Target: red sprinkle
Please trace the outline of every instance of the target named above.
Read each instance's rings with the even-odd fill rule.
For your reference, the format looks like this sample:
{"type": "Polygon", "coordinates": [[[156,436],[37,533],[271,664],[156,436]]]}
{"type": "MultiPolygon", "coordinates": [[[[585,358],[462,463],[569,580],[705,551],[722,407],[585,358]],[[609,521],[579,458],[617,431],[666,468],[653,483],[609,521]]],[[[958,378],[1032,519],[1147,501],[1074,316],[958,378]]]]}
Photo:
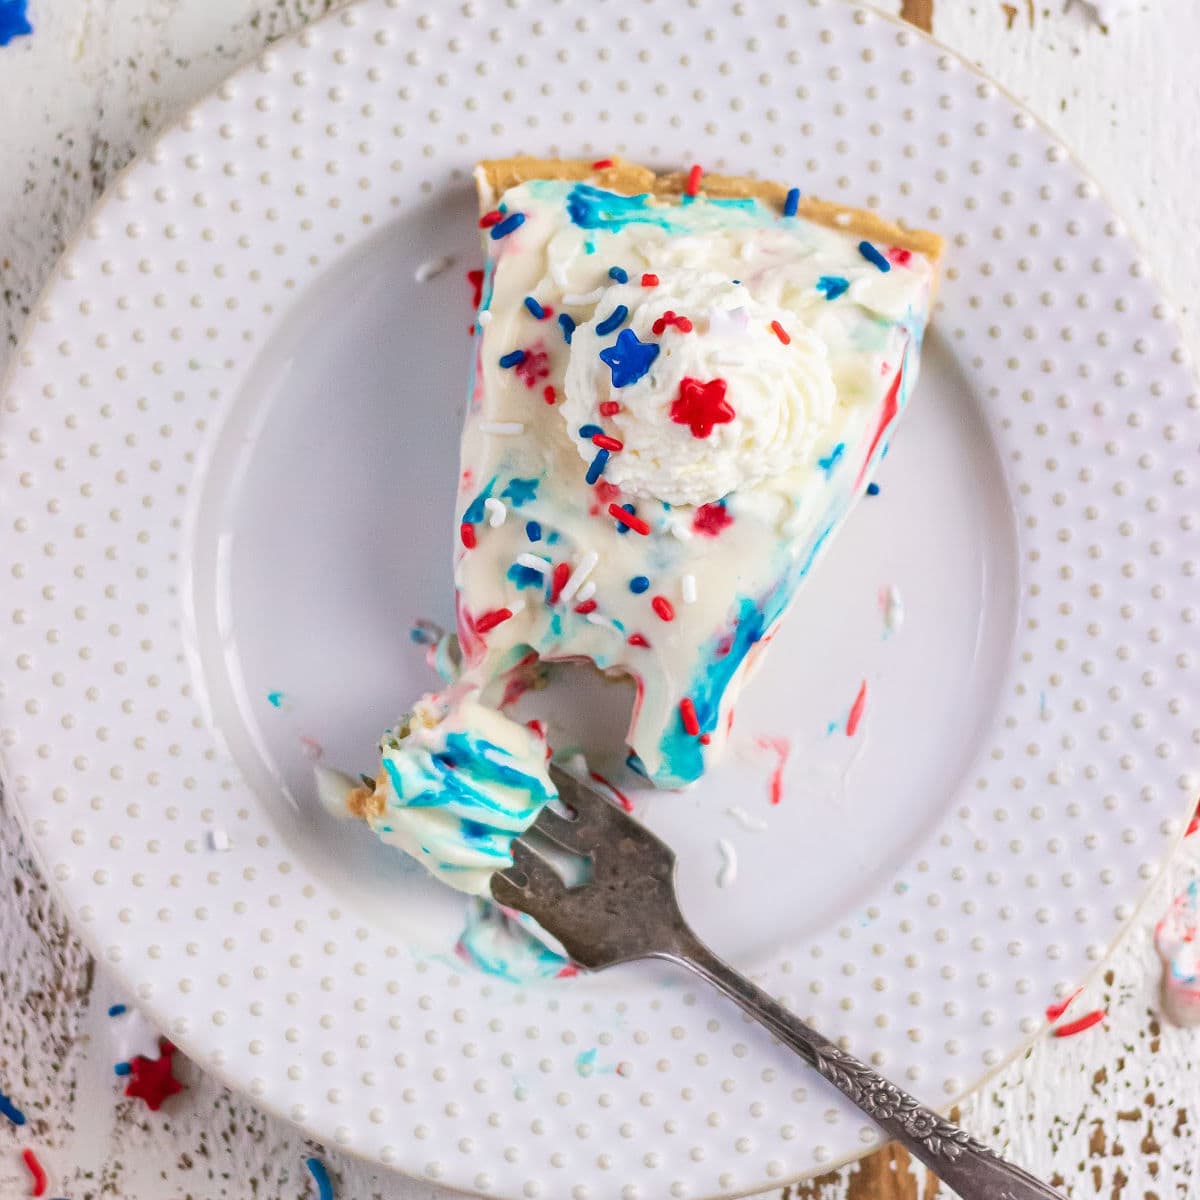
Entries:
{"type": "Polygon", "coordinates": [[[680,701],[679,709],[684,729],[691,737],[700,734],[700,725],[693,701],[689,696],[680,701]]]}
{"type": "Polygon", "coordinates": [[[612,167],[614,164],[614,160],[610,158],[605,158],[603,159],[598,159],[591,164],[593,170],[600,170],[612,167]]]}
{"type": "Polygon", "coordinates": [[[685,187],[685,194],[693,197],[698,193],[703,172],[699,164],[693,164],[688,174],[687,181],[685,187]]]}
{"type": "Polygon", "coordinates": [[[481,269],[474,269],[466,271],[466,277],[473,289],[473,307],[478,308],[482,298],[482,292],[484,276],[484,271],[481,269]]]}
{"type": "Polygon", "coordinates": [[[867,681],[863,679],[847,719],[845,730],[848,737],[852,736],[856,733],[864,712],[867,698],[867,681]]]}
{"type": "Polygon", "coordinates": [[[27,1148],[22,1150],[22,1158],[33,1179],[33,1186],[30,1195],[34,1197],[41,1197],[45,1195],[48,1181],[46,1173],[33,1150],[27,1148]]]}
{"type": "Polygon", "coordinates": [[[468,549],[472,549],[476,547],[477,543],[477,538],[474,525],[467,523],[463,523],[460,527],[460,538],[463,546],[468,549]]]}
{"type": "Polygon", "coordinates": [[[1063,1025],[1053,1030],[1053,1034],[1057,1038],[1069,1037],[1085,1031],[1104,1021],[1107,1015],[1105,1010],[1094,1010],[1076,1020],[1063,1025]]]}
{"type": "Polygon", "coordinates": [[[549,598],[551,604],[556,603],[570,575],[570,565],[564,561],[556,564],[552,572],[551,587],[549,598]]]}
{"type": "Polygon", "coordinates": [[[619,412],[621,407],[620,403],[616,401],[604,401],[599,406],[599,411],[602,416],[612,416],[619,412]]]}
{"type": "Polygon", "coordinates": [[[791,745],[787,738],[782,736],[761,736],[757,738],[758,746],[774,752],[777,756],[777,762],[772,772],[769,789],[770,803],[775,806],[782,802],[784,788],[783,777],[791,750],[791,745]]]}
{"type": "Polygon", "coordinates": [[[597,434],[592,437],[592,443],[598,447],[614,452],[623,450],[624,446],[623,442],[608,435],[602,434],[597,434]]]}
{"type": "Polygon", "coordinates": [[[673,326],[683,333],[691,332],[694,327],[690,319],[685,316],[679,316],[672,310],[666,310],[652,325],[652,333],[660,337],[668,326],[673,326]]]}
{"type": "Polygon", "coordinates": [[[1046,1019],[1050,1022],[1055,1022],[1062,1016],[1074,1000],[1082,991],[1082,986],[1073,992],[1061,1001],[1057,1001],[1048,1006],[1045,1011],[1046,1019]]]}
{"type": "Polygon", "coordinates": [[[532,719],[526,722],[526,727],[530,729],[537,736],[544,741],[546,738],[546,729],[544,723],[538,719],[532,719]]]}
{"type": "Polygon", "coordinates": [[[660,595],[654,597],[652,601],[652,607],[655,612],[663,621],[668,622],[673,620],[675,616],[675,612],[671,602],[665,597],[660,595]]]}
{"type": "Polygon", "coordinates": [[[631,800],[607,778],[593,771],[588,773],[592,780],[601,784],[611,792],[625,812],[630,813],[634,812],[634,806],[631,800]]]}
{"type": "Polygon", "coordinates": [[[635,632],[629,636],[627,640],[629,645],[644,648],[649,648],[650,643],[641,633],[635,632]]]}
{"type": "Polygon", "coordinates": [[[1200,827],[1200,804],[1197,808],[1184,834],[1185,837],[1193,835],[1200,827]]]}
{"type": "Polygon", "coordinates": [[[478,223],[480,228],[489,228],[499,223],[503,218],[503,214],[496,210],[491,210],[481,216],[478,223]]]}
{"type": "Polygon", "coordinates": [[[887,251],[887,257],[892,263],[903,266],[908,264],[911,260],[912,256],[912,252],[908,249],[896,246],[891,246],[887,251]]]}
{"type": "Polygon", "coordinates": [[[141,1098],[151,1111],[157,1111],[166,1099],[183,1090],[183,1084],[173,1077],[173,1063],[174,1045],[165,1038],[159,1038],[160,1053],[158,1059],[148,1059],[139,1055],[130,1061],[130,1080],[124,1091],[125,1096],[141,1098]]]}
{"type": "Polygon", "coordinates": [[[552,405],[556,403],[556,392],[554,386],[547,384],[543,390],[543,398],[547,404],[552,405]]]}
{"type": "Polygon", "coordinates": [[[711,737],[709,733],[704,733],[700,735],[699,740],[702,745],[709,745],[711,742],[711,737]]]}
{"type": "Polygon", "coordinates": [[[578,968],[573,964],[567,964],[558,971],[555,977],[561,979],[572,978],[578,975],[578,968]]]}
{"type": "Polygon", "coordinates": [[[699,507],[694,511],[692,526],[694,531],[707,536],[716,536],[734,521],[725,506],[718,502],[713,502],[699,507]]]}
{"type": "Polygon", "coordinates": [[[782,326],[778,320],[772,320],[770,327],[782,344],[787,345],[791,343],[791,337],[782,326]]]}
{"type": "Polygon", "coordinates": [[[650,527],[644,520],[629,512],[615,503],[611,503],[608,510],[611,516],[621,524],[643,535],[649,535],[650,527]]]}
{"type": "Polygon", "coordinates": [[[594,598],[590,598],[575,606],[574,611],[581,615],[586,615],[596,610],[598,606],[597,602],[594,598]]]}
{"type": "Polygon", "coordinates": [[[504,607],[483,614],[476,619],[476,629],[478,633],[486,633],[508,620],[514,615],[510,608],[504,607]]]}
{"type": "Polygon", "coordinates": [[[643,273],[640,282],[642,287],[651,287],[658,286],[660,281],[656,273],[643,273]]]}

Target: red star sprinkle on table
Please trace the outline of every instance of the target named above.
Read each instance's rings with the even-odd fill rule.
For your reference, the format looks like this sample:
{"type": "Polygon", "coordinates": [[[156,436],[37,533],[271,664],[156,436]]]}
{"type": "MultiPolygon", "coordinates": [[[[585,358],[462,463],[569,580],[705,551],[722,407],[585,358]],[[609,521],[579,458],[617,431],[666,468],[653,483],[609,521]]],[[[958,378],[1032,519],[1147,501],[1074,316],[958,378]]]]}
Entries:
{"type": "Polygon", "coordinates": [[[139,1055],[130,1061],[130,1078],[125,1090],[125,1096],[142,1099],[151,1111],[157,1111],[166,1099],[182,1090],[184,1085],[174,1078],[172,1072],[175,1046],[165,1039],[160,1039],[160,1057],[152,1060],[139,1055]]]}
{"type": "Polygon", "coordinates": [[[726,398],[726,381],[720,378],[705,382],[686,376],[681,381],[677,399],[672,403],[670,415],[673,422],[690,426],[693,437],[708,438],[715,426],[733,421],[736,412],[726,398]]]}

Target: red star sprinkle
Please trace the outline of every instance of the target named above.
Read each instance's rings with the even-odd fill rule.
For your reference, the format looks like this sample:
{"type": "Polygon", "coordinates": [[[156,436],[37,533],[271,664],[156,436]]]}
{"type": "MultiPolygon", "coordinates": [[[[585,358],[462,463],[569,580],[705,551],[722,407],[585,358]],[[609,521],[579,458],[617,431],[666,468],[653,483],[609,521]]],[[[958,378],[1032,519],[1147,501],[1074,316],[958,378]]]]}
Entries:
{"type": "Polygon", "coordinates": [[[549,376],[549,355],[540,343],[536,346],[528,349],[523,360],[515,366],[515,373],[525,383],[526,387],[531,389],[541,380],[549,376]]]}
{"type": "Polygon", "coordinates": [[[183,1090],[183,1085],[172,1075],[174,1045],[165,1039],[159,1039],[160,1056],[153,1060],[138,1055],[130,1061],[130,1077],[124,1093],[127,1097],[141,1098],[151,1111],[157,1111],[167,1098],[183,1090]]]}
{"type": "Polygon", "coordinates": [[[693,437],[708,438],[716,425],[731,422],[737,414],[726,399],[726,382],[720,378],[705,382],[689,377],[684,377],[681,382],[677,399],[672,403],[670,415],[673,422],[690,426],[693,437]]]}
{"type": "Polygon", "coordinates": [[[706,536],[716,536],[733,521],[725,506],[720,503],[710,503],[698,507],[695,511],[693,518],[693,530],[706,536]]]}

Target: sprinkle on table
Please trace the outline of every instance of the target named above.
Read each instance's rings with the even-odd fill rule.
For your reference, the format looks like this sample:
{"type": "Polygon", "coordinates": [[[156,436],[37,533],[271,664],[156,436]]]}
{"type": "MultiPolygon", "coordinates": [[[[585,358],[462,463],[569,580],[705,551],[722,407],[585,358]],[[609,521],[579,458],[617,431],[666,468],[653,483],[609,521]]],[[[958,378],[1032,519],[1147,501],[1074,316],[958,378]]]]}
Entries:
{"type": "Polygon", "coordinates": [[[866,493],[869,496],[876,496],[880,494],[881,489],[879,483],[872,482],[867,484],[866,493]]]}
{"type": "Polygon", "coordinates": [[[1075,1020],[1056,1027],[1053,1031],[1053,1035],[1057,1038],[1063,1038],[1073,1036],[1083,1032],[1103,1022],[1107,1016],[1106,1010],[1094,1010],[1075,1020]]]}
{"type": "Polygon", "coordinates": [[[867,681],[863,679],[846,721],[845,732],[847,737],[853,737],[859,726],[865,709],[867,697],[867,681]]]}
{"type": "Polygon", "coordinates": [[[703,172],[700,164],[693,164],[689,171],[684,190],[686,196],[694,197],[698,194],[703,172]]]}
{"type": "Polygon", "coordinates": [[[645,536],[651,532],[648,524],[634,513],[615,503],[610,503],[608,512],[619,524],[645,536]]]}
{"type": "Polygon", "coordinates": [[[778,320],[773,320],[770,324],[770,329],[784,346],[789,345],[791,341],[790,336],[778,320]]]}
{"type": "Polygon", "coordinates": [[[118,1003],[110,1006],[108,1010],[108,1017],[113,1018],[123,1015],[127,1012],[127,1005],[118,1003]]]}
{"type": "Polygon", "coordinates": [[[891,265],[886,256],[879,251],[873,244],[865,240],[859,243],[858,248],[860,255],[883,273],[891,271],[891,265]]]}
{"type": "Polygon", "coordinates": [[[34,1197],[44,1197],[47,1190],[48,1178],[45,1170],[32,1149],[26,1148],[22,1150],[22,1158],[28,1171],[32,1177],[32,1189],[28,1195],[34,1197]]]}
{"type": "Polygon", "coordinates": [[[499,240],[512,233],[524,223],[526,218],[523,213],[517,212],[511,214],[495,225],[491,229],[490,235],[493,240],[499,240]]]}
{"type": "Polygon", "coordinates": [[[310,1157],[305,1160],[306,1166],[312,1176],[317,1188],[317,1200],[334,1200],[332,1184],[325,1166],[321,1160],[315,1157],[310,1157]]]}
{"type": "Polygon", "coordinates": [[[134,1057],[130,1062],[129,1082],[124,1091],[125,1096],[141,1098],[151,1111],[157,1111],[166,1099],[183,1090],[183,1084],[173,1077],[173,1065],[174,1045],[163,1037],[159,1041],[160,1053],[157,1059],[149,1059],[140,1055],[134,1057]]]}
{"type": "Polygon", "coordinates": [[[684,729],[691,737],[700,734],[700,725],[693,700],[689,696],[680,701],[679,709],[684,729]]]}
{"type": "Polygon", "coordinates": [[[788,191],[785,198],[783,209],[783,216],[788,218],[795,217],[797,213],[800,197],[800,189],[796,187],[792,187],[788,191]]]}
{"type": "Polygon", "coordinates": [[[26,1118],[24,1114],[7,1095],[0,1092],[0,1114],[15,1126],[21,1126],[25,1124],[26,1118]]]}
{"type": "Polygon", "coordinates": [[[475,622],[477,632],[482,634],[490,631],[513,617],[513,611],[506,606],[480,615],[475,622]]]}
{"type": "Polygon", "coordinates": [[[651,606],[658,617],[665,622],[669,622],[675,619],[675,611],[673,606],[667,597],[661,595],[657,595],[652,599],[651,606]]]}
{"type": "Polygon", "coordinates": [[[503,368],[514,368],[523,363],[526,357],[526,351],[522,349],[517,349],[507,353],[499,358],[499,365],[503,368]]]}

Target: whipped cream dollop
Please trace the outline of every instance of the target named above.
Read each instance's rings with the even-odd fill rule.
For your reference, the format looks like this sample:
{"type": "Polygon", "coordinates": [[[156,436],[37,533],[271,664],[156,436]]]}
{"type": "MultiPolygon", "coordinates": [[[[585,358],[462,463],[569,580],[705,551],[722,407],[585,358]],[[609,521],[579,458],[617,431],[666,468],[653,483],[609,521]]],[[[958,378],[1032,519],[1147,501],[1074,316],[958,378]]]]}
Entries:
{"type": "Polygon", "coordinates": [[[593,317],[573,332],[564,382],[565,398],[560,410],[581,457],[590,462],[606,442],[593,443],[586,433],[594,425],[621,446],[606,465],[605,478],[629,494],[677,505],[704,505],[810,462],[827,435],[838,399],[825,341],[782,307],[757,299],[744,284],[719,273],[676,268],[658,274],[658,285],[647,289],[635,281],[609,286],[596,302],[593,317]]]}

